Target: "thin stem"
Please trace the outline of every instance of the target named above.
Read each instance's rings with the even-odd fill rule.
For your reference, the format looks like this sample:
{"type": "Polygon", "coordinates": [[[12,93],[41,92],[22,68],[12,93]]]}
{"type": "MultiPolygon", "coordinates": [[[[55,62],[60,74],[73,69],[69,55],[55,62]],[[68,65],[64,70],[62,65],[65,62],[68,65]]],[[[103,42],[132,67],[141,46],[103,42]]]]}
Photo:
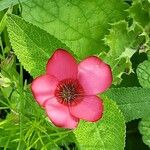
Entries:
{"type": "Polygon", "coordinates": [[[23,138],[23,120],[21,119],[23,119],[22,115],[23,115],[24,102],[24,98],[23,83],[23,69],[21,63],[20,66],[20,77],[19,82],[20,80],[19,85],[20,83],[19,89],[20,103],[20,112],[19,116],[20,124],[20,138],[19,143],[17,149],[18,150],[20,150],[21,144],[21,142],[23,138]]]}

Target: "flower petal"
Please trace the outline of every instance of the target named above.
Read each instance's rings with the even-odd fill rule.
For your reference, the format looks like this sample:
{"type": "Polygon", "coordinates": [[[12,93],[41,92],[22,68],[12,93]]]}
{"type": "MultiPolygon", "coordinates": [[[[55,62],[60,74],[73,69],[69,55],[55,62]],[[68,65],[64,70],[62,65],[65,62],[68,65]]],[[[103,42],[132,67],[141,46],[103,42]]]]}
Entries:
{"type": "Polygon", "coordinates": [[[48,115],[48,116],[53,123],[57,126],[63,128],[67,128],[72,129],[77,127],[79,120],[79,119],[75,117],[70,114],[68,106],[62,104],[58,102],[56,98],[51,98],[53,99],[48,100],[45,105],[46,111],[48,115]]]}
{"type": "Polygon", "coordinates": [[[45,75],[38,77],[35,79],[33,81],[31,85],[31,89],[34,96],[37,101],[40,105],[44,106],[44,104],[46,100],[51,98],[54,97],[54,93],[57,85],[58,83],[57,79],[55,77],[48,75],[45,75]]]}
{"type": "Polygon", "coordinates": [[[98,120],[102,117],[103,107],[102,101],[96,96],[85,96],[83,100],[79,103],[76,105],[71,106],[69,107],[70,111],[71,114],[76,117],[80,119],[86,120],[89,121],[94,122],[98,120]]]}
{"type": "Polygon", "coordinates": [[[76,78],[77,76],[77,65],[76,60],[66,51],[61,49],[57,49],[59,50],[56,50],[52,57],[49,60],[47,64],[46,70],[47,74],[54,75],[57,79],[62,80],[68,78],[76,78]]]}
{"type": "Polygon", "coordinates": [[[77,77],[80,83],[83,87],[85,91],[86,95],[94,95],[102,92],[106,90],[111,85],[112,81],[112,73],[110,68],[109,65],[108,65],[98,58],[99,57],[91,56],[93,57],[89,57],[82,61],[78,66],[78,77],[77,77]]]}

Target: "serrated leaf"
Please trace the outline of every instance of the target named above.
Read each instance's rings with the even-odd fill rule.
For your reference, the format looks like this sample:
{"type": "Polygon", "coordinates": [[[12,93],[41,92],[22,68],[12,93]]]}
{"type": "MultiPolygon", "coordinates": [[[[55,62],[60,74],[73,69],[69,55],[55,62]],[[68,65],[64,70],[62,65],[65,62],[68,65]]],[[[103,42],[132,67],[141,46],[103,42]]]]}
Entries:
{"type": "Polygon", "coordinates": [[[111,1],[107,0],[96,0],[92,1],[86,0],[60,0],[62,1],[52,0],[47,1],[39,0],[31,0],[23,3],[23,11],[22,16],[28,21],[39,26],[47,31],[51,34],[55,36],[62,41],[69,47],[73,50],[78,57],[82,58],[88,55],[94,54],[98,54],[103,49],[104,45],[102,40],[107,31],[110,26],[109,22],[110,23],[124,19],[128,14],[124,10],[128,8],[126,3],[123,2],[123,0],[115,0],[111,1]]]}
{"type": "Polygon", "coordinates": [[[115,103],[109,99],[105,97],[104,100],[104,111],[103,118],[97,122],[93,123],[82,121],[80,122],[79,126],[74,132],[78,142],[81,149],[82,150],[87,150],[85,149],[92,150],[122,150],[124,149],[125,139],[125,125],[124,118],[122,115],[122,114],[115,103]]]}
{"type": "Polygon", "coordinates": [[[7,12],[3,15],[2,20],[0,17],[0,35],[4,29],[6,25],[7,13],[7,12]]]}
{"type": "Polygon", "coordinates": [[[146,88],[150,88],[150,60],[147,60],[142,63],[140,64],[139,65],[136,71],[137,73],[138,78],[141,86],[146,88]]]}
{"type": "Polygon", "coordinates": [[[136,119],[143,118],[143,117],[148,118],[146,117],[150,116],[150,89],[148,88],[128,87],[130,88],[113,88],[109,89],[106,93],[103,94],[110,98],[114,100],[117,104],[121,111],[122,111],[125,118],[126,122],[136,119]]]}
{"type": "Polygon", "coordinates": [[[50,57],[53,52],[58,48],[63,48],[68,49],[65,44],[64,44],[57,39],[56,38],[45,31],[25,21],[21,18],[14,15],[9,15],[7,21],[7,25],[11,44],[15,53],[22,64],[27,71],[34,77],[40,75],[45,72],[45,68],[47,61],[50,57]]]}
{"type": "Polygon", "coordinates": [[[142,119],[142,120],[139,125],[139,129],[141,134],[143,135],[142,138],[144,143],[150,147],[150,118],[145,118],[147,119],[142,119]]]}
{"type": "Polygon", "coordinates": [[[104,40],[106,45],[108,45],[110,49],[108,53],[106,54],[104,58],[107,63],[110,64],[111,67],[113,72],[114,82],[115,84],[120,82],[121,76],[124,72],[128,73],[128,74],[132,72],[132,64],[130,60],[130,59],[135,52],[137,51],[138,47],[144,43],[146,38],[143,34],[142,36],[141,34],[143,31],[141,27],[136,24],[134,24],[130,27],[128,27],[128,23],[125,21],[122,21],[112,24],[112,26],[109,34],[105,36],[104,40]]]}

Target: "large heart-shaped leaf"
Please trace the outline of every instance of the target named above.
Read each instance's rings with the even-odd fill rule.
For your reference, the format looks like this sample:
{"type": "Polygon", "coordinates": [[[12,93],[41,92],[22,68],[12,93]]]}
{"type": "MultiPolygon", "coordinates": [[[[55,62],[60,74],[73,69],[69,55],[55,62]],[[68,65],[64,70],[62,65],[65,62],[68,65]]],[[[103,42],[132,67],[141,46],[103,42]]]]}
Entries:
{"type": "Polygon", "coordinates": [[[46,1],[40,0],[31,0],[23,3],[23,11],[22,16],[28,21],[39,26],[47,31],[51,34],[55,36],[73,50],[78,57],[82,58],[88,55],[100,53],[100,51],[104,50],[103,46],[104,47],[102,39],[103,39],[110,26],[109,22],[110,23],[123,19],[127,16],[127,12],[123,10],[127,9],[127,5],[121,0],[93,0],[95,1],[89,0],[50,0],[46,1]]]}

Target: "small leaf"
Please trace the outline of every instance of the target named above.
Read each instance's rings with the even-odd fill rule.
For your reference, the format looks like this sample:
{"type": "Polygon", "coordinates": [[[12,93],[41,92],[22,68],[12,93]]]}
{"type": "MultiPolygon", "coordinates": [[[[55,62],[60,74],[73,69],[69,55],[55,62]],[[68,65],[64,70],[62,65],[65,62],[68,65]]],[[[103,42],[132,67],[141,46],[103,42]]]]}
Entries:
{"type": "Polygon", "coordinates": [[[74,132],[78,142],[81,149],[96,150],[122,150],[124,149],[125,139],[125,125],[124,118],[122,114],[115,103],[107,98],[104,98],[104,111],[103,118],[97,122],[93,123],[82,121],[80,122],[79,126],[74,132]]]}
{"type": "Polygon", "coordinates": [[[140,83],[142,87],[149,88],[150,88],[150,60],[147,60],[142,63],[140,64],[139,65],[136,71],[137,73],[138,78],[140,83]]]}
{"type": "Polygon", "coordinates": [[[137,119],[150,116],[150,89],[133,87],[129,88],[112,88],[110,89],[105,93],[104,94],[115,101],[125,117],[126,122],[136,119],[137,119]]]}
{"type": "Polygon", "coordinates": [[[139,125],[139,129],[141,134],[143,135],[142,138],[144,143],[150,147],[150,118],[145,118],[147,119],[142,119],[142,120],[139,125]]]}
{"type": "Polygon", "coordinates": [[[45,67],[48,60],[54,51],[55,50],[58,48],[64,48],[68,49],[65,45],[53,36],[49,34],[45,31],[33,25],[14,15],[9,15],[7,21],[7,25],[11,44],[15,53],[22,64],[27,71],[34,77],[40,75],[45,72],[45,67]]]}

